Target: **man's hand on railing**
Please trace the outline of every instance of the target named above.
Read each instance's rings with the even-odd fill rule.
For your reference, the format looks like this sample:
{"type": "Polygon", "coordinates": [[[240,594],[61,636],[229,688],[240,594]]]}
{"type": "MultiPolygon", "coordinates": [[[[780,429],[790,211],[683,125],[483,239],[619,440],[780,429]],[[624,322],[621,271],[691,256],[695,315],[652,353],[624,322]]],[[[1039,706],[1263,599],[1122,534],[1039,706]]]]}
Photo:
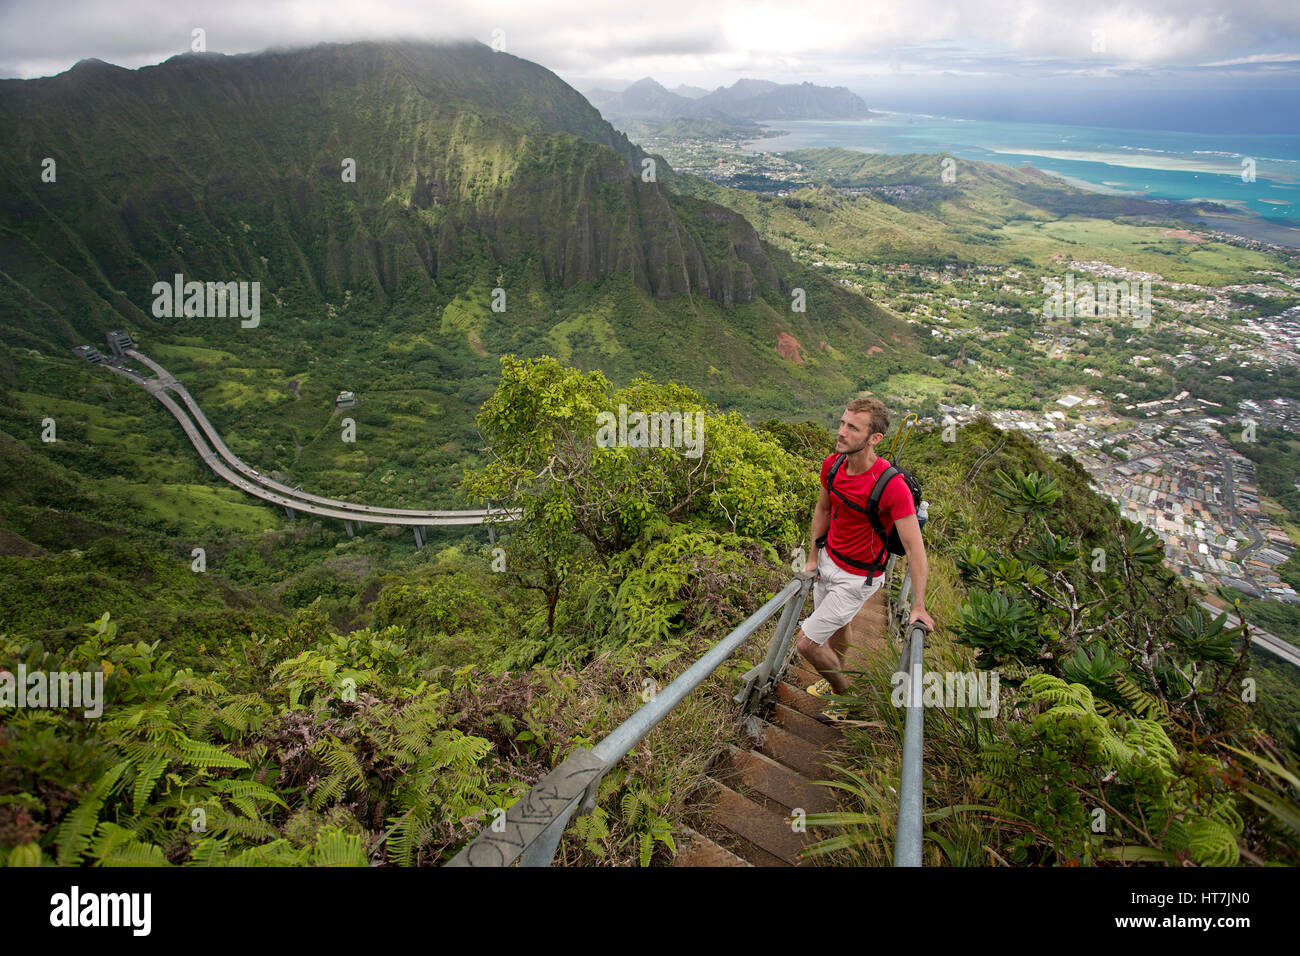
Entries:
{"type": "Polygon", "coordinates": [[[815,557],[810,557],[807,561],[803,570],[798,576],[801,580],[809,576],[814,582],[817,578],[818,566],[818,559],[815,557]]]}
{"type": "Polygon", "coordinates": [[[908,627],[919,622],[926,628],[927,632],[932,632],[935,626],[933,621],[922,605],[913,608],[909,617],[908,627]]]}

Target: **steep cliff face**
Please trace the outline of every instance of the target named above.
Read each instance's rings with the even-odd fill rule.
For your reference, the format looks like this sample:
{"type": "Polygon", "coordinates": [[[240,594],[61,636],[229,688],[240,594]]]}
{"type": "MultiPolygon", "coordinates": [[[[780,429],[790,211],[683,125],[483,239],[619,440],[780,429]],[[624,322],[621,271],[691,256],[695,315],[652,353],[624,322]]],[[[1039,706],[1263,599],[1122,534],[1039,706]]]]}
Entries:
{"type": "Polygon", "coordinates": [[[535,257],[544,278],[566,286],[627,272],[639,288],[661,298],[690,293],[729,306],[753,302],[778,276],[751,225],[725,207],[678,196],[643,175],[647,155],[614,129],[574,90],[538,65],[477,45],[357,44],[245,56],[187,55],[135,72],[89,60],[52,79],[0,82],[0,122],[10,133],[0,147],[0,172],[9,186],[0,197],[0,322],[23,313],[43,320],[24,324],[37,338],[67,340],[91,334],[116,318],[148,326],[151,283],[172,275],[260,280],[268,293],[333,300],[367,282],[382,300],[409,286],[425,289],[453,264],[474,258],[535,257]]]}

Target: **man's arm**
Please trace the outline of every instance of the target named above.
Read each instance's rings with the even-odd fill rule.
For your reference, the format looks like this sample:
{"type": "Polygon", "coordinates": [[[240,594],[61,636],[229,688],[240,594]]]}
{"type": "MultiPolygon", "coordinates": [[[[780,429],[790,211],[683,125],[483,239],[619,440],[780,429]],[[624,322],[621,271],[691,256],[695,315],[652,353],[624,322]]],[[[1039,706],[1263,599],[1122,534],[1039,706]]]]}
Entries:
{"type": "Polygon", "coordinates": [[[931,631],[934,627],[934,622],[926,611],[924,604],[926,584],[928,573],[928,563],[919,523],[916,515],[912,514],[897,520],[894,525],[908,558],[908,564],[912,585],[912,609],[909,624],[919,621],[931,631]]]}
{"type": "Polygon", "coordinates": [[[830,519],[830,505],[828,492],[823,484],[820,490],[819,498],[812,518],[809,544],[808,559],[805,567],[805,571],[814,571],[817,567],[819,549],[816,544],[817,540],[828,531],[830,519]]]}

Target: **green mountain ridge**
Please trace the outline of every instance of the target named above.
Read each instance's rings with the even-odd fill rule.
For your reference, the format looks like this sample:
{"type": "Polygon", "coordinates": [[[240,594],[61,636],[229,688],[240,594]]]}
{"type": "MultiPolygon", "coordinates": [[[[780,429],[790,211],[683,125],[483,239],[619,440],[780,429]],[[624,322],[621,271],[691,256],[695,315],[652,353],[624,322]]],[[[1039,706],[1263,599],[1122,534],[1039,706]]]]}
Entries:
{"type": "Polygon", "coordinates": [[[638,288],[662,300],[681,295],[709,297],[728,308],[784,290],[791,266],[762,245],[752,227],[731,210],[678,196],[642,176],[646,154],[602,120],[594,108],[548,70],[479,45],[356,44],[233,57],[188,54],[136,72],[88,61],[53,79],[0,82],[0,117],[12,134],[0,162],[15,188],[0,201],[4,323],[68,345],[118,323],[158,328],[149,311],[152,283],[174,275],[258,280],[285,308],[342,299],[347,291],[369,286],[381,306],[408,288],[424,293],[457,265],[473,259],[530,261],[537,281],[566,287],[626,272],[638,288]],[[40,181],[45,157],[56,162],[57,181],[40,181]],[[356,183],[343,182],[344,160],[355,161],[356,183]],[[38,330],[18,320],[24,312],[41,316],[38,330]]]}

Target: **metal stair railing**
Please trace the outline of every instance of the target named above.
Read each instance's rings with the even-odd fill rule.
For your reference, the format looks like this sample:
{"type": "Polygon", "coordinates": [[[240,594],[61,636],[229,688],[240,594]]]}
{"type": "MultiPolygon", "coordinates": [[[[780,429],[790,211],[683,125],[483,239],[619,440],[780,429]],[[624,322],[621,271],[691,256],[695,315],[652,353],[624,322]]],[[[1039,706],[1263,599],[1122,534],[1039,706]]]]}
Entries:
{"type": "MultiPolygon", "coordinates": [[[[460,851],[446,866],[469,867],[550,866],[562,836],[575,811],[581,816],[592,812],[602,778],[655,728],[677,704],[727,660],[754,632],[780,610],[781,615],[763,662],[742,675],[744,685],[733,699],[751,714],[778,680],[786,662],[796,625],[813,579],[813,572],[801,572],[783,589],[590,750],[578,748],[460,851]]],[[[904,633],[898,669],[908,674],[907,713],[905,723],[894,866],[921,866],[922,814],[923,715],[920,689],[926,628],[919,623],[909,627],[911,583],[910,573],[904,572],[897,596],[890,597],[890,635],[904,633]]],[[[896,560],[892,555],[885,571],[886,587],[891,582],[896,560]]]]}
{"type": "MultiPolygon", "coordinates": [[[[928,633],[924,625],[917,623],[909,626],[911,586],[910,571],[905,572],[896,597],[891,597],[889,614],[890,634],[903,634],[901,653],[896,671],[905,674],[907,691],[902,761],[894,859],[895,867],[922,867],[923,809],[923,747],[924,721],[921,688],[925,639],[928,633]]],[[[892,556],[886,572],[887,580],[893,570],[894,560],[892,556]]]]}
{"type": "Polygon", "coordinates": [[[743,675],[744,685],[734,698],[748,713],[755,709],[780,675],[800,612],[812,583],[813,572],[800,572],[792,581],[592,749],[578,748],[502,815],[487,826],[446,865],[470,867],[505,867],[518,861],[521,866],[550,866],[560,839],[575,811],[582,815],[592,812],[602,778],[661,722],[673,708],[729,658],[747,639],[779,610],[783,611],[763,662],[743,675]]]}

